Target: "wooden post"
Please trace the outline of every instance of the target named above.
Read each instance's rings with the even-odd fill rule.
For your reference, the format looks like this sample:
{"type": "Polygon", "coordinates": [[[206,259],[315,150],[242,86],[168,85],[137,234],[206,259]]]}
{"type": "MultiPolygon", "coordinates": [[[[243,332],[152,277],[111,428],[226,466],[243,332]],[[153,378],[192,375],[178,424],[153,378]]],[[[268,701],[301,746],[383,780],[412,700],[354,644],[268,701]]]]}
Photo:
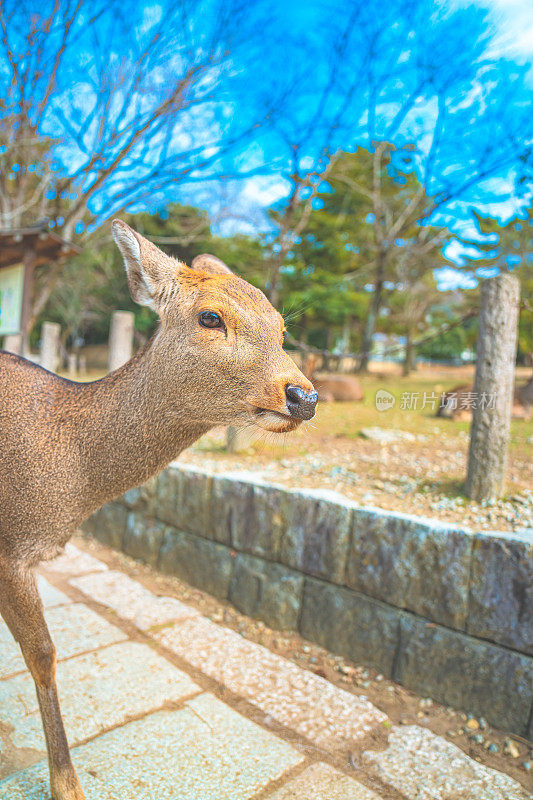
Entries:
{"type": "Polygon", "coordinates": [[[243,431],[233,426],[228,426],[226,433],[226,450],[231,453],[235,453],[242,452],[249,449],[253,438],[253,436],[248,430],[243,431]]]}
{"type": "Polygon", "coordinates": [[[59,366],[59,360],[60,324],[49,322],[44,322],[42,327],[41,336],[41,350],[40,365],[49,371],[56,372],[59,366]]]}
{"type": "Polygon", "coordinates": [[[520,286],[516,277],[506,272],[483,281],[481,289],[481,298],[474,392],[474,404],[471,430],[466,487],[467,496],[478,502],[496,499],[503,493],[508,450],[514,382],[514,371],[516,355],[520,286]]]}
{"type": "Polygon", "coordinates": [[[20,333],[22,337],[22,354],[26,357],[30,355],[30,347],[29,340],[32,315],[32,307],[34,280],[35,264],[36,257],[35,254],[34,239],[33,238],[25,242],[23,254],[24,275],[20,333]]]}
{"type": "Polygon", "coordinates": [[[114,311],[112,317],[109,341],[109,356],[108,367],[110,372],[120,367],[132,357],[134,326],[134,317],[133,313],[126,311],[114,311]]]}
{"type": "Polygon", "coordinates": [[[12,334],[4,336],[3,349],[7,351],[15,354],[20,355],[22,351],[22,339],[21,334],[12,334]]]}
{"type": "Polygon", "coordinates": [[[68,371],[69,375],[74,376],[77,374],[77,368],[78,358],[76,353],[69,353],[67,361],[68,363],[68,371]]]}

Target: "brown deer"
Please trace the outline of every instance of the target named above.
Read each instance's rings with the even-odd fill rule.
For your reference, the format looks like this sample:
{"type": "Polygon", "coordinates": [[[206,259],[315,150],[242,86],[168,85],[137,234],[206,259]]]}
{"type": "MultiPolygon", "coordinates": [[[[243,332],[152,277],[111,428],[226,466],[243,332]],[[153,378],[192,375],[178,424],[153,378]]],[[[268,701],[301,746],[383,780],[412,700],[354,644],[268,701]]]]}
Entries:
{"type": "Polygon", "coordinates": [[[472,406],[474,394],[474,387],[472,383],[469,385],[459,385],[442,394],[441,401],[436,412],[436,416],[456,420],[470,419],[472,412],[472,406]]]}
{"type": "Polygon", "coordinates": [[[345,401],[362,401],[364,398],[364,392],[360,382],[355,377],[348,375],[330,375],[319,377],[315,377],[317,358],[314,354],[309,354],[305,359],[303,365],[303,372],[313,383],[318,394],[318,399],[322,402],[345,401]]]}
{"type": "MultiPolygon", "coordinates": [[[[460,385],[444,393],[435,416],[451,419],[455,421],[462,420],[467,420],[471,418],[474,405],[477,399],[474,393],[474,384],[460,385]]],[[[527,383],[515,390],[513,398],[512,413],[512,419],[529,419],[533,405],[533,376],[527,383]]]]}
{"type": "Polygon", "coordinates": [[[530,417],[533,406],[533,375],[527,382],[516,390],[515,396],[515,400],[513,408],[513,414],[515,409],[515,406],[520,405],[523,409],[520,415],[522,418],[529,419],[530,417]]]}
{"type": "Polygon", "coordinates": [[[124,258],[132,299],[157,311],[161,324],[152,339],[127,364],[98,381],[84,384],[68,381],[12,354],[0,351],[0,612],[19,645],[36,687],[47,747],[53,800],[83,800],[84,796],[71,760],[59,706],[55,679],[56,653],[45,622],[34,571],[39,562],[56,557],[79,524],[100,506],[158,472],[213,425],[253,423],[272,432],[289,432],[314,415],[318,394],[283,349],[284,322],[262,293],[235,275],[218,258],[205,254],[194,259],[191,268],[168,256],[120,220],[113,221],[113,236],[124,258]]]}

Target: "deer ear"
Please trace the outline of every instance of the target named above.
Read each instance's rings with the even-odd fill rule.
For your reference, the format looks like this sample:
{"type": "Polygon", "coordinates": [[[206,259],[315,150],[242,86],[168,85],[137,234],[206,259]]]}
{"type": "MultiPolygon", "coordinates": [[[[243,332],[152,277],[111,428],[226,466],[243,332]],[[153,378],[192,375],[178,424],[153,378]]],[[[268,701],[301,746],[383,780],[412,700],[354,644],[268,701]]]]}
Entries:
{"type": "Polygon", "coordinates": [[[194,270],[202,271],[212,275],[233,274],[227,266],[222,260],[211,254],[201,254],[194,258],[191,264],[191,268],[194,270]]]}
{"type": "Polygon", "coordinates": [[[141,305],[147,306],[159,313],[159,300],[163,288],[176,278],[179,265],[153,244],[131,228],[123,220],[115,219],[112,223],[112,235],[124,259],[129,288],[133,300],[141,305]]]}

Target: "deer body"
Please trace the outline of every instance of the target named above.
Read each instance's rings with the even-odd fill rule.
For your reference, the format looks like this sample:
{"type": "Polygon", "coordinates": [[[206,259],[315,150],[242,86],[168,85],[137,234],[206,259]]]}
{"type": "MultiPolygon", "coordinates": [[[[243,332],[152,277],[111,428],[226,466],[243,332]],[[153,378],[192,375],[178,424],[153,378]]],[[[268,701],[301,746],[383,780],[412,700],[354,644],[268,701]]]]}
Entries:
{"type": "Polygon", "coordinates": [[[0,554],[9,555],[33,564],[54,557],[80,523],[99,507],[158,472],[212,426],[188,420],[177,404],[174,393],[172,406],[167,401],[167,395],[150,372],[150,342],[145,349],[118,371],[94,383],[77,383],[66,380],[14,355],[0,352],[0,374],[7,379],[0,385],[0,438],[3,454],[0,463],[0,554]],[[24,503],[20,502],[13,490],[13,484],[24,492],[24,503]]]}
{"type": "MultiPolygon", "coordinates": [[[[442,401],[437,409],[436,416],[447,418],[457,421],[471,419],[474,404],[479,401],[474,392],[474,384],[460,385],[444,393],[442,401]]],[[[533,405],[533,377],[525,384],[517,388],[514,393],[511,415],[513,419],[529,419],[533,405]]]]}
{"type": "Polygon", "coordinates": [[[318,399],[322,402],[358,402],[364,400],[364,391],[360,382],[355,377],[348,375],[327,375],[320,377],[316,377],[315,374],[317,359],[315,355],[311,354],[306,357],[303,367],[304,374],[313,382],[318,394],[318,399]]]}
{"type": "Polygon", "coordinates": [[[80,523],[103,504],[154,475],[215,424],[253,423],[272,431],[287,432],[313,416],[317,398],[313,388],[282,349],[283,321],[261,292],[235,276],[214,256],[200,256],[190,268],[168,257],[119,220],[113,223],[113,235],[124,257],[132,298],[159,311],[161,327],[147,345],[120,369],[93,383],[76,383],[61,378],[17,356],[0,351],[0,612],[20,646],[35,683],[47,746],[53,800],[83,800],[84,795],[71,762],[60,711],[55,680],[55,650],[45,622],[34,573],[35,565],[58,554],[80,523]]]}

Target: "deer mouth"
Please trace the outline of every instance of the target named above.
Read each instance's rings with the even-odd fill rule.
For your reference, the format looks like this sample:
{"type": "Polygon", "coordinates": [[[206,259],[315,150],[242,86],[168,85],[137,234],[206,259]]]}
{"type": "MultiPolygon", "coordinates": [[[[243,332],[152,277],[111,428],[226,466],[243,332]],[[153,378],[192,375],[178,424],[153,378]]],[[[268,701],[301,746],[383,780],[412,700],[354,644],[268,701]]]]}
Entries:
{"type": "Polygon", "coordinates": [[[302,420],[277,411],[255,407],[253,412],[255,421],[258,426],[269,431],[281,433],[290,432],[294,430],[301,424],[302,420]]]}

